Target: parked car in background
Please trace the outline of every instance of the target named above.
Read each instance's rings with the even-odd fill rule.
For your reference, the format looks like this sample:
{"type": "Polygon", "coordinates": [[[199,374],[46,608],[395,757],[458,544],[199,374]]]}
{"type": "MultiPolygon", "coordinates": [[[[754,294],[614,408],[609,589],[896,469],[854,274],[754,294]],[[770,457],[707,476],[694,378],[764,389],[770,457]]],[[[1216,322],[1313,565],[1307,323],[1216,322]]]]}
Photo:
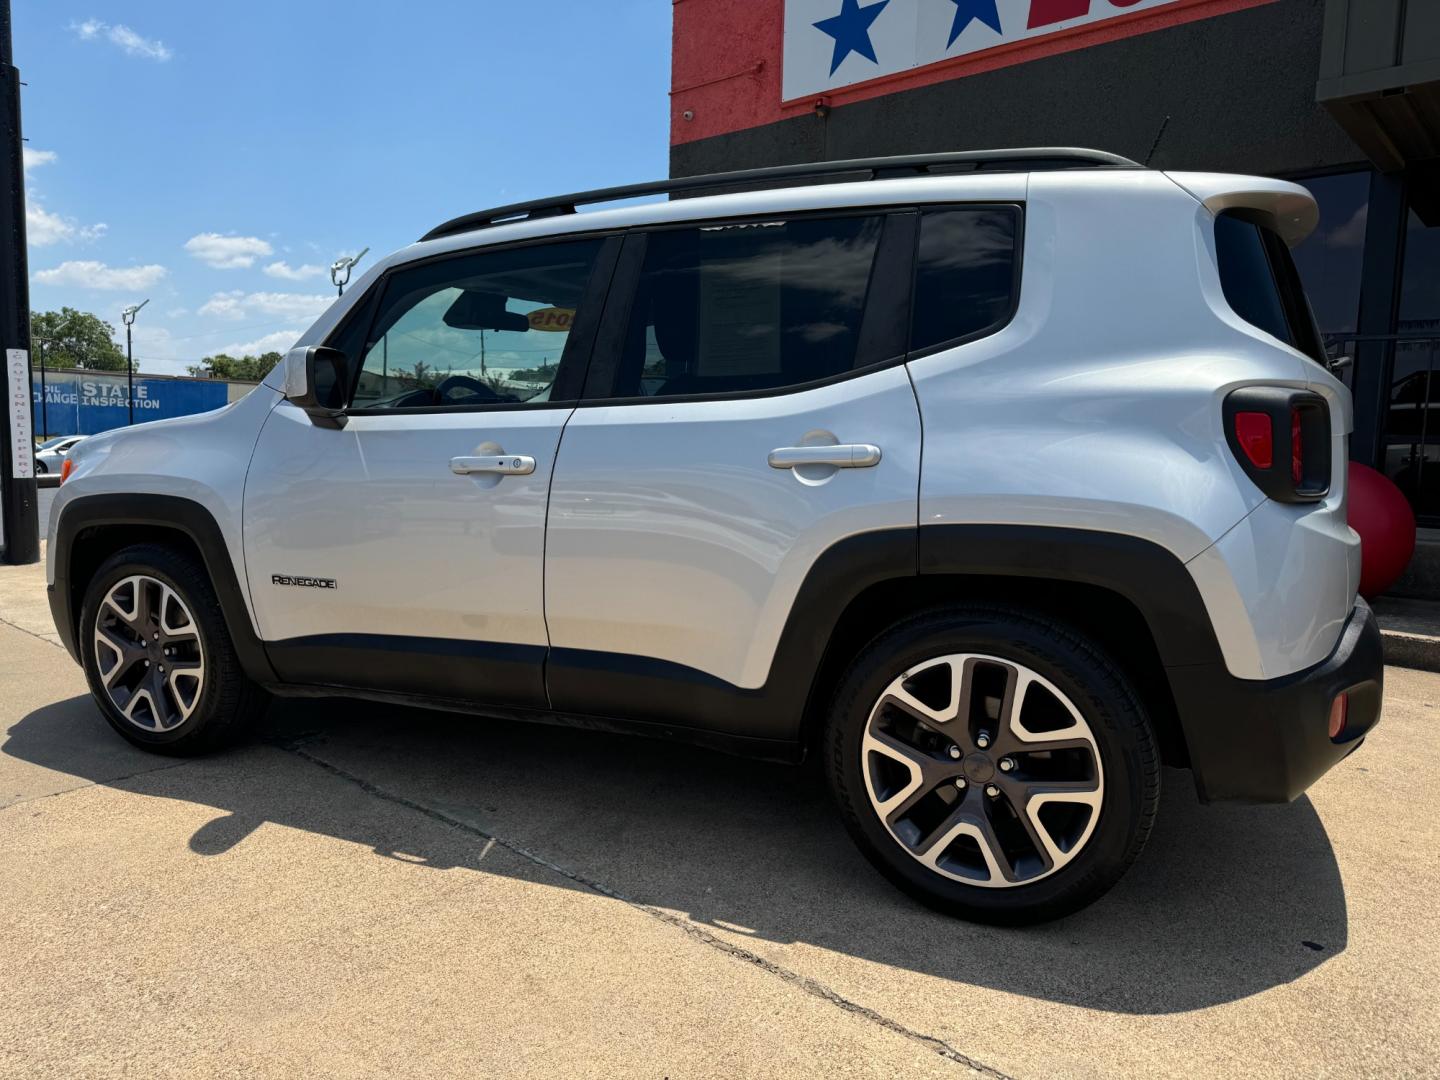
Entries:
{"type": "Polygon", "coordinates": [[[82,435],[75,435],[52,438],[40,444],[35,453],[35,469],[37,474],[58,473],[71,449],[87,437],[82,435]]]}

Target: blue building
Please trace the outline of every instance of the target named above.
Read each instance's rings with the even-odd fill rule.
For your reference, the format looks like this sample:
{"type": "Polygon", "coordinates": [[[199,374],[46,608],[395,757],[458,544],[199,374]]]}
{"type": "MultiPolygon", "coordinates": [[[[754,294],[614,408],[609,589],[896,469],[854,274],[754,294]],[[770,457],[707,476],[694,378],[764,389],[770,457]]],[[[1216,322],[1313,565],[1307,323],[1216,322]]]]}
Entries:
{"type": "MultiPolygon", "coordinates": [[[[131,411],[127,408],[127,380],[124,373],[77,370],[45,371],[43,378],[43,403],[42,407],[42,374],[37,370],[32,375],[32,400],[34,404],[34,434],[38,437],[79,434],[95,434],[128,425],[131,411]]],[[[134,423],[141,423],[216,410],[246,393],[253,384],[168,376],[136,375],[134,379],[134,423]]]]}

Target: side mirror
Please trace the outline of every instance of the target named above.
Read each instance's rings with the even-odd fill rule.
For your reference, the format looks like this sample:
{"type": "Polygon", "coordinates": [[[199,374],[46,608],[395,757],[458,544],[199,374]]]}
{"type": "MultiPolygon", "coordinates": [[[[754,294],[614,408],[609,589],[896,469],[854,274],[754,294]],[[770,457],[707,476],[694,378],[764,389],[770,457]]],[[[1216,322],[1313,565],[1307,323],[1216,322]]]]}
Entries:
{"type": "Polygon", "coordinates": [[[285,374],[285,397],[306,412],[314,423],[320,426],[340,428],[345,424],[345,397],[349,384],[348,359],[342,351],[321,346],[294,348],[287,354],[285,374]]]}

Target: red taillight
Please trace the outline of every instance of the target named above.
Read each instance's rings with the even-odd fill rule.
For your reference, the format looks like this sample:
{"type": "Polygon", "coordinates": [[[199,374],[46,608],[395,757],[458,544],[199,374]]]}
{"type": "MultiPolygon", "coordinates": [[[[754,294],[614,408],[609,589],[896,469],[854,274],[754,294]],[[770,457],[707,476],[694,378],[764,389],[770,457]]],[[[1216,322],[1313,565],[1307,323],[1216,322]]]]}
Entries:
{"type": "Polygon", "coordinates": [[[1291,413],[1291,448],[1292,452],[1291,469],[1292,479],[1297,488],[1302,484],[1304,473],[1304,445],[1300,410],[1292,408],[1291,413]]]}
{"type": "Polygon", "coordinates": [[[1328,402],[1313,392],[1278,387],[1248,386],[1231,391],[1224,400],[1223,411],[1226,443],[1238,464],[1264,495],[1278,503],[1315,503],[1329,494],[1331,476],[1331,422],[1328,402]],[[1289,437],[1289,459],[1285,456],[1287,428],[1289,437]]]}
{"type": "Polygon", "coordinates": [[[1273,463],[1273,435],[1271,419],[1267,413],[1244,411],[1234,414],[1235,436],[1243,451],[1254,466],[1261,469],[1269,469],[1273,463]]]}
{"type": "Polygon", "coordinates": [[[1338,738],[1345,729],[1348,718],[1348,694],[1342,693],[1333,700],[1329,718],[1329,736],[1332,740],[1338,738]]]}
{"type": "Polygon", "coordinates": [[[62,465],[60,476],[60,485],[64,483],[73,470],[74,466],[73,460],[66,458],[62,465]]]}

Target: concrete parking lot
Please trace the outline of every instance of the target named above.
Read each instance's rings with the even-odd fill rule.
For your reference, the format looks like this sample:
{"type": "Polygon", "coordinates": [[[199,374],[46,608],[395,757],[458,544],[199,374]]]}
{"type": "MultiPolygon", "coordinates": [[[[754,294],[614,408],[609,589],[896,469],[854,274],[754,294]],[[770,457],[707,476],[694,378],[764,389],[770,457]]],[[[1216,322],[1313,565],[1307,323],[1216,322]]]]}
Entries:
{"type": "Polygon", "coordinates": [[[0,570],[0,1076],[833,1076],[1440,1076],[1440,821],[1440,675],[1389,669],[1385,720],[1366,746],[1293,806],[1200,808],[1184,773],[1169,772],[1160,822],[1143,859],[1111,895],[1085,913],[1046,927],[1005,931],[948,920],[913,904],[880,880],[850,845],[815,774],[628,738],[328,701],[279,703],[252,744],[205,760],[181,762],[140,754],[111,733],[88,700],[82,675],[51,637],[38,567],[0,570]]]}

